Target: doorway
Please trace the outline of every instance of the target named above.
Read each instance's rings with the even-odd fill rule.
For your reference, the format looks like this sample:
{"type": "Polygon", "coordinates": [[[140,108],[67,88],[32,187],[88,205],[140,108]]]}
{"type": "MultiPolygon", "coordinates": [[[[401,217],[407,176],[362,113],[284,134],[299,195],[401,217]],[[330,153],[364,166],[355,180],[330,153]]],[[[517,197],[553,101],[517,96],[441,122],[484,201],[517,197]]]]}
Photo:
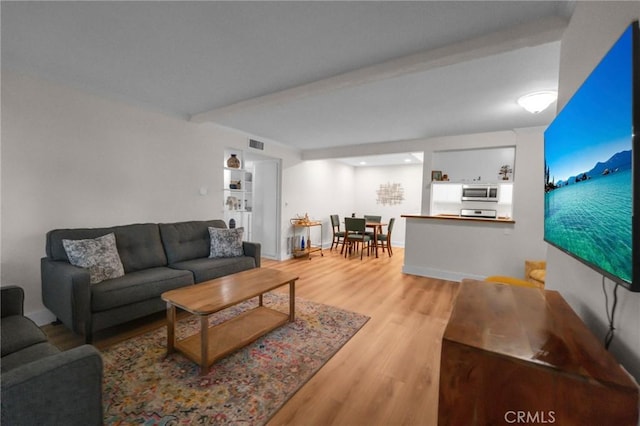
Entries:
{"type": "Polygon", "coordinates": [[[278,260],[280,251],[280,204],[281,160],[246,151],[245,158],[248,168],[253,169],[253,199],[251,227],[252,242],[261,243],[261,255],[266,258],[278,260]]]}

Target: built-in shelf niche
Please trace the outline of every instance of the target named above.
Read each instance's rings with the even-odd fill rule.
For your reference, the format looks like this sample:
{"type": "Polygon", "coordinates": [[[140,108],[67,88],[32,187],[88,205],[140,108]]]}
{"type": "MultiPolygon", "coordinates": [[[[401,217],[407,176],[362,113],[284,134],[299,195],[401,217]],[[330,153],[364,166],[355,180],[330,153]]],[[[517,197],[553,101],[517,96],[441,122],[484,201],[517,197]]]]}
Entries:
{"type": "Polygon", "coordinates": [[[498,182],[498,201],[494,202],[462,201],[462,187],[465,183],[455,182],[432,182],[431,187],[431,196],[430,215],[434,216],[443,215],[459,215],[461,209],[483,209],[496,210],[497,217],[502,218],[512,218],[513,208],[513,182],[498,182]]]}
{"type": "Polygon", "coordinates": [[[434,151],[432,157],[432,170],[440,171],[443,175],[447,175],[450,182],[461,182],[465,183],[474,182],[495,183],[503,180],[499,173],[502,166],[507,165],[513,170],[509,175],[509,181],[513,181],[515,174],[515,146],[505,146],[507,147],[488,148],[461,150],[450,150],[434,151]]]}
{"type": "Polygon", "coordinates": [[[253,170],[251,164],[244,159],[244,151],[230,148],[224,150],[223,179],[224,185],[223,189],[224,213],[224,220],[230,228],[233,219],[234,226],[244,228],[243,240],[247,241],[251,241],[252,235],[252,216],[253,194],[253,170]],[[230,167],[227,161],[232,154],[239,160],[239,167],[230,167]]]}
{"type": "Polygon", "coordinates": [[[432,156],[432,169],[440,172],[448,177],[448,181],[431,181],[430,196],[430,209],[429,214],[433,216],[444,215],[459,215],[462,209],[482,209],[495,210],[498,217],[505,218],[512,218],[513,210],[513,191],[515,167],[515,146],[435,151],[432,156]],[[467,184],[477,184],[480,183],[499,184],[499,202],[462,201],[462,185],[467,184]],[[511,170],[506,181],[500,173],[501,167],[506,164],[511,170]]]}

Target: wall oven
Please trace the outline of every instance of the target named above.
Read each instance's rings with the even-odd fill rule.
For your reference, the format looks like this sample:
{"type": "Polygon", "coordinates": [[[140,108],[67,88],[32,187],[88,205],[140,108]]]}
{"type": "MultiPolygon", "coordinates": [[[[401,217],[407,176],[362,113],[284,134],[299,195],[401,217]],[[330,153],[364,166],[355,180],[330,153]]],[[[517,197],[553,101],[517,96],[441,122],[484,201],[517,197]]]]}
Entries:
{"type": "Polygon", "coordinates": [[[473,201],[498,202],[498,186],[490,184],[471,184],[467,185],[462,185],[462,201],[473,201]]]}
{"type": "Polygon", "coordinates": [[[497,215],[497,211],[490,209],[460,209],[460,216],[463,217],[488,218],[496,219],[497,215]]]}

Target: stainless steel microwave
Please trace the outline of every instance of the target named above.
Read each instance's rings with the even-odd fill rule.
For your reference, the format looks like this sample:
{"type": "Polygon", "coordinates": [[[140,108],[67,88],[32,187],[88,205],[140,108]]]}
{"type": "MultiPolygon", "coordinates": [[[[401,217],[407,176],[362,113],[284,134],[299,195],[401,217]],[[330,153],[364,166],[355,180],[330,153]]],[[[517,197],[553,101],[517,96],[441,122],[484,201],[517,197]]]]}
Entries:
{"type": "Polygon", "coordinates": [[[490,184],[470,184],[468,185],[463,185],[462,190],[462,201],[479,201],[498,202],[498,186],[490,184]]]}

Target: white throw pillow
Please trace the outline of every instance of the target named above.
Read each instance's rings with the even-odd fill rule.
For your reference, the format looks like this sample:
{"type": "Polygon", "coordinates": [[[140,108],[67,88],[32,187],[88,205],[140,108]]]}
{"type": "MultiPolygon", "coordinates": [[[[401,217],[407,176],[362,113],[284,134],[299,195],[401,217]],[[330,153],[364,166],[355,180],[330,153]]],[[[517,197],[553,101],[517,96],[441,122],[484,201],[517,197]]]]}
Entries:
{"type": "Polygon", "coordinates": [[[124,275],[124,269],[117,250],[116,241],[114,232],[94,239],[74,240],[63,239],[62,243],[68,258],[72,265],[88,269],[90,276],[90,283],[95,284],[105,280],[119,277],[124,275]]]}
{"type": "Polygon", "coordinates": [[[242,243],[243,233],[244,229],[242,227],[229,229],[225,228],[208,227],[211,241],[210,250],[210,258],[223,258],[243,256],[244,252],[242,243]]]}

